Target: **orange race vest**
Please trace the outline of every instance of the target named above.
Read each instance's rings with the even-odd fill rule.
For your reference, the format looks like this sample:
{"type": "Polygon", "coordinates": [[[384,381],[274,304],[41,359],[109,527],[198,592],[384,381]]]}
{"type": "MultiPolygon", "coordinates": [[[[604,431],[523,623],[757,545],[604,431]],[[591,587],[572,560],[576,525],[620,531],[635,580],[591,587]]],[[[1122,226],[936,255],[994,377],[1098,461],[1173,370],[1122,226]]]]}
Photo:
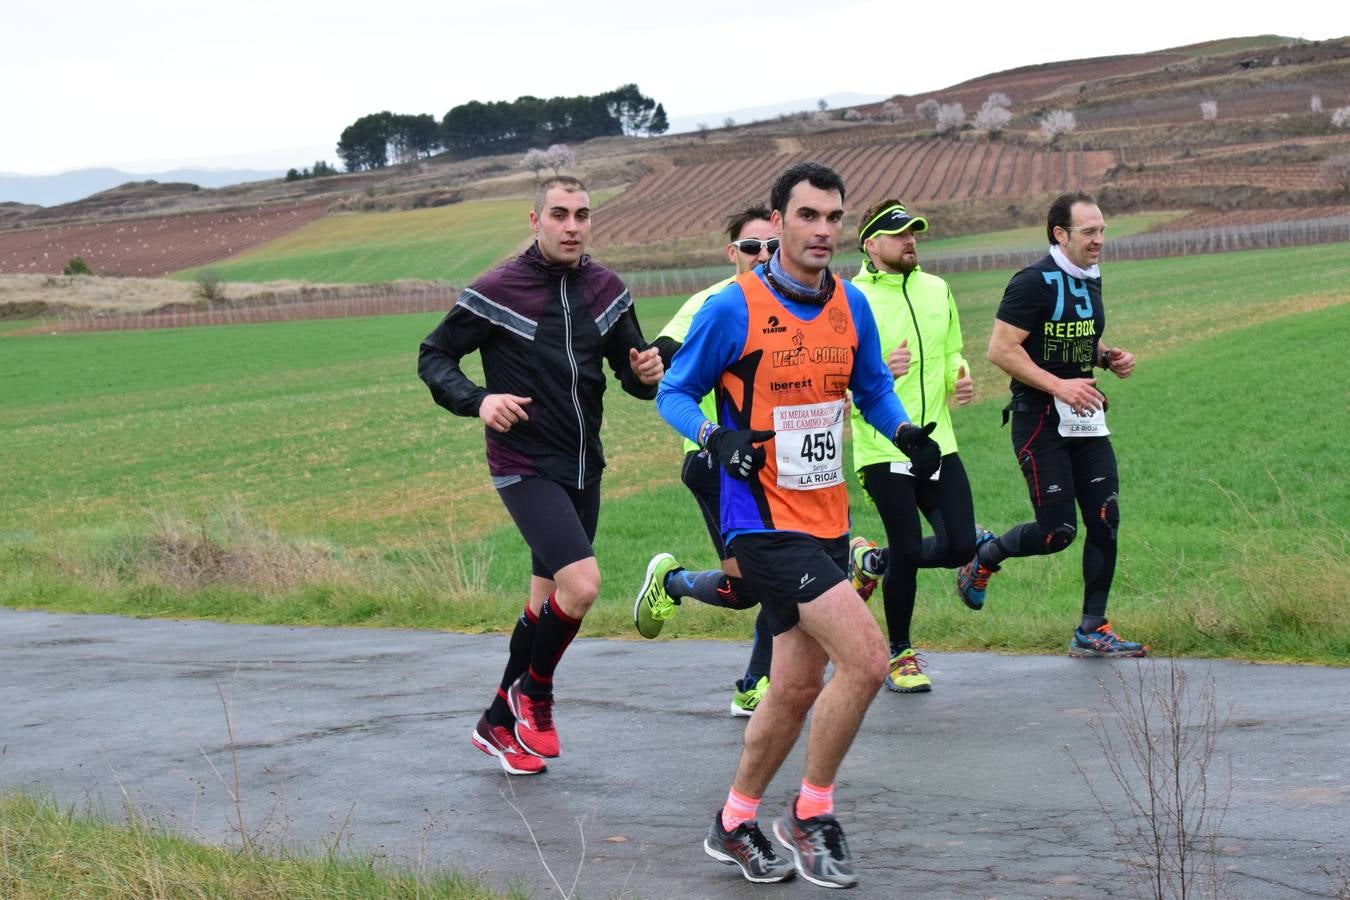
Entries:
{"type": "Polygon", "coordinates": [[[725,370],[717,384],[719,418],[726,427],[775,430],[775,438],[766,443],[767,463],[748,484],[723,477],[723,529],[795,531],[830,539],[849,532],[847,487],[844,481],[842,435],[845,392],[851,379],[858,340],[843,282],[836,276],[834,294],[815,318],[809,321],[796,317],[753,271],[736,278],[746,298],[748,321],[746,340],[739,360],[725,370]]]}

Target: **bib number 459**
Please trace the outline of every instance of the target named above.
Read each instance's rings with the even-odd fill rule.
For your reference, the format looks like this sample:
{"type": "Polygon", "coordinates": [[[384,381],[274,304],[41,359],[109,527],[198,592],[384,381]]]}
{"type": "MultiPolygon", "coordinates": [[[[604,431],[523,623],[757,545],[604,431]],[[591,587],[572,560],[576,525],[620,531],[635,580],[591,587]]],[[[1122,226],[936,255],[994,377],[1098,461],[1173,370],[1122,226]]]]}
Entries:
{"type": "Polygon", "coordinates": [[[803,459],[813,462],[824,462],[835,459],[837,454],[837,448],[833,432],[826,432],[810,433],[804,434],[800,454],[803,459]]]}

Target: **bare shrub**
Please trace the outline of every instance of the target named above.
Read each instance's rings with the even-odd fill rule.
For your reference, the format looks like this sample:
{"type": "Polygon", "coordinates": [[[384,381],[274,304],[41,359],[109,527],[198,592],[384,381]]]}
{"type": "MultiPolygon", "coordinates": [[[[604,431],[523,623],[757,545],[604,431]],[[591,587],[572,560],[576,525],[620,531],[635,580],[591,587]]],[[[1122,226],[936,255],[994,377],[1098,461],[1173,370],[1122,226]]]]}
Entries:
{"type": "Polygon", "coordinates": [[[218,271],[207,268],[198,271],[194,280],[196,285],[196,292],[199,297],[209,302],[216,302],[224,299],[224,288],[222,279],[218,271]]]}
{"type": "Polygon", "coordinates": [[[1208,122],[1212,122],[1217,119],[1218,111],[1217,102],[1212,100],[1206,100],[1199,103],[1202,120],[1208,122]]]}
{"type": "Polygon", "coordinates": [[[940,105],[935,123],[935,130],[937,134],[957,133],[965,124],[966,117],[962,103],[950,103],[940,105]]]}
{"type": "Polygon", "coordinates": [[[722,123],[722,127],[727,128],[731,128],[735,127],[736,123],[735,119],[729,116],[724,119],[722,123]]]}
{"type": "Polygon", "coordinates": [[[988,97],[983,105],[991,107],[999,107],[1005,109],[1010,109],[1012,105],[1011,99],[1006,93],[1000,92],[993,92],[988,97]]]}
{"type": "Polygon", "coordinates": [[[851,108],[843,110],[842,117],[844,121],[854,122],[863,121],[864,117],[857,109],[851,108]]]}
{"type": "Polygon", "coordinates": [[[1319,174],[1322,180],[1344,193],[1350,194],[1350,155],[1341,155],[1325,159],[1319,169],[1319,174]]]}
{"type": "Polygon", "coordinates": [[[1175,660],[1112,668],[1115,685],[1101,684],[1106,714],[1091,720],[1088,725],[1103,754],[1105,767],[1120,792],[1099,787],[1083,762],[1069,755],[1133,864],[1139,869],[1147,895],[1158,900],[1170,897],[1221,896],[1222,871],[1217,863],[1219,829],[1226,814],[1231,791],[1231,768],[1223,784],[1211,775],[1219,739],[1228,724],[1228,717],[1218,715],[1213,675],[1194,690],[1186,672],[1175,660]]]}
{"type": "Polygon", "coordinates": [[[1350,128],[1350,106],[1343,106],[1332,111],[1331,116],[1331,121],[1334,126],[1340,128],[1350,128]]]}
{"type": "Polygon", "coordinates": [[[1061,135],[1073,132],[1076,128],[1076,118],[1071,111],[1062,109],[1048,111],[1038,122],[1042,136],[1048,144],[1054,145],[1061,135]]]}
{"type": "Polygon", "coordinates": [[[936,122],[941,105],[936,99],[929,98],[916,105],[915,110],[915,114],[918,118],[936,122]]]}
{"type": "Polygon", "coordinates": [[[1319,95],[1313,94],[1310,99],[1310,111],[1314,113],[1321,113],[1323,109],[1322,99],[1319,95]]]}

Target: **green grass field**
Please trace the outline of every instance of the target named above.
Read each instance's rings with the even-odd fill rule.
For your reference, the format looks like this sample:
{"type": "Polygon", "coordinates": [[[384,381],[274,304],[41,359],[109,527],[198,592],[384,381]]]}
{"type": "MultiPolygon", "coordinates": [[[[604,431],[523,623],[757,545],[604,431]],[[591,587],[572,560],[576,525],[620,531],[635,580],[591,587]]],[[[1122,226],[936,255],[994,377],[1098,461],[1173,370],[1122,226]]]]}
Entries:
{"type": "MultiPolygon", "coordinates": [[[[21,607],[260,621],[503,629],[523,599],[528,556],[487,481],[480,426],[437,409],[415,374],[417,344],[438,317],[423,315],[144,332],[0,337],[0,484],[0,600],[21,607]]],[[[1350,258],[1335,248],[1307,248],[1110,265],[1106,271],[1107,339],[1139,354],[1136,376],[1106,384],[1122,477],[1122,544],[1111,615],[1123,632],[1166,652],[1344,664],[1350,657],[1350,614],[1344,592],[1350,499],[1342,472],[1348,369],[1336,361],[1350,324],[1350,258]]],[[[606,583],[584,633],[631,636],[631,595],[652,552],[669,550],[695,568],[715,563],[700,517],[678,478],[680,444],[650,407],[613,387],[607,397],[605,506],[596,545],[606,583]]],[[[954,599],[949,572],[922,573],[914,634],[920,646],[1059,653],[1075,620],[1080,591],[1076,550],[1056,557],[1011,562],[992,582],[987,610],[971,614],[954,599]]],[[[982,354],[1007,272],[954,276],[978,401],[954,416],[981,523],[999,530],[1030,517],[1024,489],[998,416],[1007,391],[982,354]]],[[[744,638],[750,616],[690,607],[669,624],[667,634],[744,638]]],[[[645,331],[653,335],[683,298],[639,301],[645,331]]],[[[880,537],[879,521],[854,484],[856,531],[880,537]]]]}
{"type": "Polygon", "coordinates": [[[129,824],[114,824],[102,817],[63,809],[48,801],[7,793],[0,796],[0,895],[10,900],[87,897],[108,900],[138,900],[151,897],[292,898],[310,900],[366,900],[370,898],[424,900],[521,900],[524,891],[498,892],[473,877],[452,873],[391,871],[373,858],[342,857],[332,851],[303,856],[284,850],[272,854],[250,844],[237,848],[202,845],[131,816],[129,824]]]}
{"type": "MultiPolygon", "coordinates": [[[[531,201],[518,199],[473,201],[430,209],[369,213],[351,213],[326,216],[246,254],[205,267],[219,274],[223,280],[257,282],[290,279],[327,283],[371,283],[401,279],[439,280],[462,286],[484,271],[520,249],[531,201]]],[[[192,279],[198,268],[176,273],[175,278],[192,279]]]]}

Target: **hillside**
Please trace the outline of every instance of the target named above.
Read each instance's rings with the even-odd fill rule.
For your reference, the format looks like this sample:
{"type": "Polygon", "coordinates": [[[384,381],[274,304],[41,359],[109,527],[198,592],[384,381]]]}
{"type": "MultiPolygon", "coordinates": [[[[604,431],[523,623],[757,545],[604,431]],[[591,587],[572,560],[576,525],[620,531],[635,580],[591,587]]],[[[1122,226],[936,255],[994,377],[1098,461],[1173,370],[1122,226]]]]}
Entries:
{"type": "MultiPolygon", "coordinates": [[[[631,269],[697,264],[718,244],[718,222],[733,208],[764,197],[772,176],[790,163],[813,157],[836,167],[845,176],[853,212],[883,196],[898,195],[938,221],[943,236],[1030,225],[1040,220],[1048,196],[1070,188],[1097,192],[1108,212],[1183,210],[1190,214],[1165,227],[1193,227],[1192,222],[1315,219],[1350,215],[1350,197],[1322,181],[1318,171],[1326,158],[1350,153],[1350,130],[1333,126],[1330,111],[1350,105],[1350,37],[1313,43],[1260,35],[1133,55],[1030,66],[991,74],[926,95],[895,95],[889,102],[684,135],[655,138],[604,138],[576,146],[576,174],[610,198],[596,220],[595,251],[608,262],[631,269]],[[962,104],[968,121],[994,91],[1008,95],[1012,120],[996,136],[967,126],[941,138],[915,108],[924,100],[962,104]],[[1038,122],[1052,108],[1072,111],[1079,126],[1048,145],[1038,122]],[[1200,103],[1213,102],[1217,115],[1202,120],[1200,103]]],[[[0,205],[0,273],[58,273],[71,256],[81,256],[100,274],[155,276],[226,260],[275,240],[318,218],[345,213],[435,207],[491,198],[528,198],[535,180],[513,155],[460,160],[439,157],[380,170],[290,182],[274,180],[211,190],[176,184],[134,183],[49,209],[12,204],[0,205]]]]}

